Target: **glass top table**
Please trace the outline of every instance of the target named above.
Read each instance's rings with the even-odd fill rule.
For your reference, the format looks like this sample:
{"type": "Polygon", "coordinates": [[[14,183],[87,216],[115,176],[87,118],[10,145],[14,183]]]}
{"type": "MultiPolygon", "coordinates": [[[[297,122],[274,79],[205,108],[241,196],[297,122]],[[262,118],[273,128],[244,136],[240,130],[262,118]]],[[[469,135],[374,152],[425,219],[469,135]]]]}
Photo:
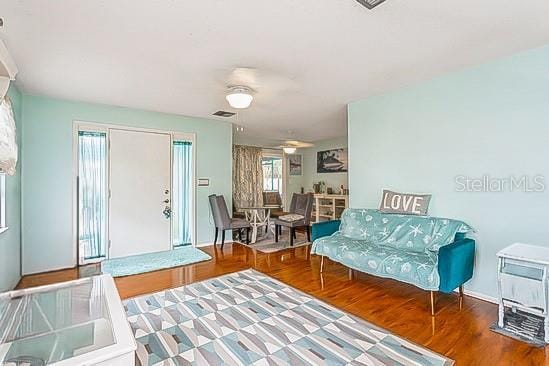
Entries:
{"type": "Polygon", "coordinates": [[[111,276],[103,275],[59,284],[9,292],[0,295],[0,365],[30,365],[34,366],[75,364],[75,357],[81,356],[80,360],[92,361],[94,354],[100,353],[99,358],[106,358],[109,350],[118,353],[122,350],[117,343],[125,343],[123,349],[131,353],[135,348],[135,342],[129,331],[125,317],[117,319],[125,315],[111,276]],[[115,329],[115,326],[123,319],[125,328],[115,329]]]}

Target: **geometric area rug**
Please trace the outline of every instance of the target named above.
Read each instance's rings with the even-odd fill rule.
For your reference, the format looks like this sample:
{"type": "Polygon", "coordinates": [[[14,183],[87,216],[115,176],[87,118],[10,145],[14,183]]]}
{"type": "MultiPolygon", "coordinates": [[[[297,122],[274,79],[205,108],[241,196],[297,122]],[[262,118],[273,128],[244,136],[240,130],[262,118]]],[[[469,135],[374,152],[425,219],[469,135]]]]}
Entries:
{"type": "Polygon", "coordinates": [[[245,270],[172,289],[131,299],[124,302],[127,317],[137,341],[136,364],[144,366],[155,365],[171,366],[180,365],[445,365],[453,365],[452,360],[396,336],[380,328],[340,310],[268,276],[254,270],[245,270]]]}

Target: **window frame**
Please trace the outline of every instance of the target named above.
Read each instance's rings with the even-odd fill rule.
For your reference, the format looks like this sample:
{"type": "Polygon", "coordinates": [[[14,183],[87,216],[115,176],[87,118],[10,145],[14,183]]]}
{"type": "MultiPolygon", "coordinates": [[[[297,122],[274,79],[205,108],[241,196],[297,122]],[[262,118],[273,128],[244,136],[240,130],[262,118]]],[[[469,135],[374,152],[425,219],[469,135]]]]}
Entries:
{"type": "Polygon", "coordinates": [[[263,191],[269,191],[283,193],[283,179],[284,181],[283,173],[283,169],[282,165],[283,161],[282,158],[270,156],[262,156],[262,170],[266,166],[270,166],[271,168],[270,184],[272,189],[266,189],[267,187],[265,186],[266,180],[263,176],[263,191]],[[275,165],[275,160],[280,160],[281,166],[281,177],[276,179],[274,175],[275,165]],[[278,189],[275,189],[275,181],[277,181],[278,189]]]}

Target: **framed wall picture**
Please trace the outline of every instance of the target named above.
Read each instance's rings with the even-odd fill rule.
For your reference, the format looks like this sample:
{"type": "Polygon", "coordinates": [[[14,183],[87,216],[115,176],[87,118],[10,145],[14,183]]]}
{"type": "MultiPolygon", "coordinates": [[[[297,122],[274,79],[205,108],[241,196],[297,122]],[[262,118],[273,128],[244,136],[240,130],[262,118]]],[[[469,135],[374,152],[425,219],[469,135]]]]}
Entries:
{"type": "Polygon", "coordinates": [[[339,149],[334,149],[323,151],[319,151],[317,154],[317,173],[337,173],[348,172],[348,148],[341,148],[339,149]]]}
{"type": "Polygon", "coordinates": [[[288,156],[289,174],[291,176],[302,176],[303,172],[302,163],[302,155],[300,154],[293,154],[288,156]]]}

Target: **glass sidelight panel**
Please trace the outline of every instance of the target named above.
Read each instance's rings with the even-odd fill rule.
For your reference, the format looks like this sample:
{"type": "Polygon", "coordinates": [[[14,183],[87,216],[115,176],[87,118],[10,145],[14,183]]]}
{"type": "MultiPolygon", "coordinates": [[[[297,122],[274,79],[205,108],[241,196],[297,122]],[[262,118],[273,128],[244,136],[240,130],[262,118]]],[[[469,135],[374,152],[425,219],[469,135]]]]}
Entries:
{"type": "Polygon", "coordinates": [[[173,141],[173,180],[172,213],[173,217],[172,226],[172,243],[174,247],[183,246],[192,244],[193,217],[193,174],[192,143],[189,141],[173,141]]]}
{"type": "Polygon", "coordinates": [[[84,262],[106,257],[107,245],[107,138],[106,133],[100,132],[79,131],[78,136],[78,236],[80,252],[80,257],[84,262]]]}

